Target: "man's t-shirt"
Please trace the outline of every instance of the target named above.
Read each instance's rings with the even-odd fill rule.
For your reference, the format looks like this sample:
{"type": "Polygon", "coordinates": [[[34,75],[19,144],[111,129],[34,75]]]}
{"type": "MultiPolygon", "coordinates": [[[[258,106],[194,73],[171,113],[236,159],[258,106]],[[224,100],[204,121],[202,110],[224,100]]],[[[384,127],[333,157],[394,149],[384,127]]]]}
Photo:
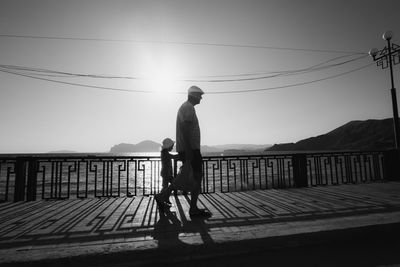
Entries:
{"type": "Polygon", "coordinates": [[[188,149],[200,149],[200,129],[199,124],[194,106],[188,101],[185,101],[181,106],[178,111],[176,125],[176,148],[177,152],[184,152],[188,149]],[[189,131],[189,140],[190,144],[186,144],[183,134],[183,122],[190,122],[191,128],[189,131]]]}

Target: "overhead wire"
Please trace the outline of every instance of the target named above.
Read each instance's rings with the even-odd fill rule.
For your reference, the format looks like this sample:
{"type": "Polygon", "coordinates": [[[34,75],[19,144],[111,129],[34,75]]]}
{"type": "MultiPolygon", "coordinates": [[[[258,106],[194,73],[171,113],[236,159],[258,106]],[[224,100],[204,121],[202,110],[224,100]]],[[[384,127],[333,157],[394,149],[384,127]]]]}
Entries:
{"type": "Polygon", "coordinates": [[[319,79],[317,79],[305,82],[292,84],[281,86],[270,87],[257,89],[246,89],[242,90],[224,91],[219,91],[207,92],[207,94],[227,94],[246,93],[264,91],[274,90],[293,87],[298,86],[310,84],[331,79],[345,75],[349,74],[350,73],[358,71],[371,66],[375,64],[374,63],[370,63],[355,69],[334,75],[319,79]]]}
{"type": "MultiPolygon", "coordinates": [[[[345,54],[325,61],[309,67],[298,69],[267,72],[259,72],[224,75],[199,76],[202,78],[192,79],[171,79],[175,81],[188,82],[198,82],[219,83],[249,81],[265,79],[277,77],[288,76],[303,74],[319,71],[339,66],[365,58],[368,55],[365,53],[347,51],[316,49],[290,48],[269,46],[251,45],[243,45],[216,43],[194,42],[153,41],[147,41],[120,39],[86,38],[43,36],[23,35],[5,34],[0,34],[0,37],[19,38],[49,39],[60,40],[87,41],[116,42],[145,43],[184,45],[213,46],[226,47],[246,48],[286,50],[311,52],[338,53],[345,54]],[[328,64],[329,63],[347,57],[355,56],[357,55],[363,55],[358,57],[336,63],[328,64]],[[213,79],[203,79],[205,78],[215,78],[213,79]]],[[[11,74],[34,79],[63,84],[84,87],[107,90],[119,91],[135,93],[158,93],[161,91],[129,89],[101,86],[57,80],[51,78],[68,78],[72,77],[91,78],[116,79],[134,79],[149,80],[150,78],[130,76],[98,75],[67,72],[45,69],[28,67],[9,65],[0,65],[0,72],[11,74]]],[[[278,89],[303,85],[338,77],[370,66],[370,64],[345,72],[319,79],[298,83],[280,86],[257,89],[250,89],[230,91],[220,91],[206,92],[209,94],[245,93],[278,89]]],[[[169,93],[183,94],[187,92],[169,91],[169,93]]]]}
{"type": "MultiPolygon", "coordinates": [[[[326,65],[325,64],[333,61],[347,56],[336,57],[310,67],[295,70],[277,71],[267,73],[249,74],[241,74],[241,76],[237,74],[230,76],[225,77],[241,77],[242,76],[247,78],[223,79],[171,79],[172,81],[187,82],[206,82],[210,83],[229,82],[233,82],[248,81],[265,79],[272,78],[280,76],[288,76],[309,73],[314,71],[318,71],[330,68],[339,66],[362,59],[366,57],[364,55],[359,57],[337,63],[326,65]],[[248,77],[252,75],[262,75],[264,76],[248,77]]],[[[100,75],[88,74],[75,73],[52,70],[45,69],[11,65],[0,65],[1,68],[16,71],[26,75],[56,77],[80,77],[93,78],[116,79],[148,80],[151,78],[128,76],[100,75]]]]}
{"type": "MultiPolygon", "coordinates": [[[[271,87],[256,89],[233,90],[229,91],[218,91],[206,92],[206,94],[230,94],[247,93],[265,91],[274,90],[293,87],[298,86],[309,84],[339,77],[354,72],[361,70],[370,66],[374,65],[374,63],[369,63],[369,64],[344,72],[334,75],[319,79],[312,80],[310,81],[292,84],[280,86],[271,87]]],[[[5,69],[0,68],[0,72],[2,72],[16,75],[35,79],[47,81],[69,85],[92,88],[105,90],[120,91],[132,93],[160,93],[160,91],[151,90],[147,90],[127,89],[110,87],[87,85],[88,84],[73,83],[61,81],[45,78],[37,77],[16,72],[4,70],[5,69]]],[[[186,94],[186,92],[176,91],[169,91],[166,93],[181,94],[186,94]]]]}
{"type": "Polygon", "coordinates": [[[352,62],[365,58],[367,56],[362,56],[357,58],[338,63],[333,64],[325,66],[318,67],[318,68],[314,66],[314,67],[289,71],[275,72],[276,74],[269,75],[265,76],[253,77],[246,78],[228,79],[222,79],[202,80],[186,80],[184,81],[193,82],[208,82],[212,83],[219,82],[231,82],[250,81],[259,80],[277,77],[284,76],[289,76],[303,74],[326,69],[343,65],[352,62]]]}
{"type": "Polygon", "coordinates": [[[203,42],[187,42],[171,41],[143,40],[121,39],[94,38],[68,37],[47,36],[29,35],[5,34],[0,34],[0,37],[17,38],[41,39],[58,40],[84,41],[110,42],[140,43],[166,44],[173,45],[179,45],[202,46],[229,47],[238,48],[268,49],[279,50],[300,51],[307,52],[330,53],[355,54],[366,54],[366,52],[337,50],[321,49],[292,48],[288,47],[268,46],[258,45],[236,44],[217,43],[203,42]]]}
{"type": "MultiPolygon", "coordinates": [[[[84,84],[67,82],[63,81],[55,80],[46,78],[38,77],[21,73],[10,71],[5,70],[1,68],[0,67],[0,72],[21,76],[34,79],[52,82],[57,83],[82,87],[92,88],[105,90],[118,91],[134,93],[159,93],[159,91],[152,90],[143,90],[131,89],[117,88],[111,87],[97,86],[84,84]]],[[[170,92],[179,94],[182,92],[170,92]]]]}
{"type": "Polygon", "coordinates": [[[216,78],[221,77],[219,78],[230,77],[253,76],[258,75],[274,74],[291,73],[298,72],[302,70],[306,70],[318,67],[328,63],[339,59],[348,57],[356,55],[360,55],[358,53],[356,54],[348,54],[332,58],[329,59],[320,63],[301,69],[286,70],[272,71],[267,72],[265,71],[260,71],[242,74],[235,74],[215,75],[208,75],[198,76],[201,78],[216,78]]]}

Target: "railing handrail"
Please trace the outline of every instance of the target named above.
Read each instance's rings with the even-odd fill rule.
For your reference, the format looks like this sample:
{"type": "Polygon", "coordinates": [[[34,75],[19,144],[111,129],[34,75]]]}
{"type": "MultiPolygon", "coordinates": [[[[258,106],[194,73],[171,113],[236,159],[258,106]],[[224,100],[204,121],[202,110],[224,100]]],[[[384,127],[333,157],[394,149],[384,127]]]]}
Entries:
{"type": "MultiPolygon", "coordinates": [[[[160,156],[152,155],[134,155],[135,153],[133,151],[132,155],[127,155],[115,153],[81,153],[32,153],[8,154],[6,153],[0,154],[0,159],[14,159],[18,157],[25,158],[47,159],[50,158],[69,158],[73,159],[90,158],[120,158],[122,159],[137,158],[144,159],[142,158],[155,159],[160,158],[160,156]]],[[[235,157],[233,158],[242,157],[255,157],[260,156],[264,157],[271,156],[280,156],[285,155],[287,156],[299,154],[315,155],[322,154],[348,154],[383,153],[390,150],[338,150],[334,151],[330,150],[329,151],[319,150],[311,151],[286,151],[266,153],[241,154],[239,155],[225,154],[222,152],[203,153],[203,158],[228,158],[235,157]],[[221,155],[211,155],[215,153],[219,153],[221,155]]],[[[172,154],[176,154],[176,152],[172,152],[172,154]]],[[[158,153],[156,152],[148,152],[151,153],[158,153]]]]}
{"type": "MultiPolygon", "coordinates": [[[[127,195],[131,188],[144,194],[153,194],[159,191],[161,186],[159,174],[161,167],[161,160],[159,155],[148,155],[105,153],[70,153],[62,154],[45,153],[41,154],[0,154],[0,201],[9,199],[14,191],[14,199],[23,200],[25,190],[30,190],[29,197],[36,199],[36,191],[42,192],[42,197],[46,199],[47,187],[51,188],[50,198],[61,198],[63,193],[63,186],[68,186],[68,192],[66,197],[70,197],[70,189],[76,191],[76,196],[81,197],[80,189],[85,188],[84,197],[88,197],[88,189],[93,191],[95,196],[118,196],[124,191],[127,195]],[[113,191],[117,186],[118,192],[113,191]]],[[[312,151],[280,152],[229,155],[207,154],[203,156],[203,171],[204,177],[202,187],[203,193],[219,191],[245,190],[324,185],[330,184],[362,182],[380,180],[393,175],[393,171],[396,161],[391,159],[399,152],[374,150],[366,151],[345,150],[347,151],[312,151]]],[[[175,172],[177,166],[175,161],[175,172]]]]}

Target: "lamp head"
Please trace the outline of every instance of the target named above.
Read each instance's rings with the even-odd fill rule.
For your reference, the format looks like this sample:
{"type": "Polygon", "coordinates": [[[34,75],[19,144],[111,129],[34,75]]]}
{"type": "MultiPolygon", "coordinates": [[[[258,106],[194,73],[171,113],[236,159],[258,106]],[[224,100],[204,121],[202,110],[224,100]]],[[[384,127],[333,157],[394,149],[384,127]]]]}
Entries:
{"type": "Polygon", "coordinates": [[[393,36],[393,32],[389,30],[387,31],[383,34],[382,38],[387,41],[391,39],[393,36]]]}
{"type": "Polygon", "coordinates": [[[372,57],[375,57],[378,53],[378,49],[377,48],[373,48],[369,51],[369,55],[372,57]]]}

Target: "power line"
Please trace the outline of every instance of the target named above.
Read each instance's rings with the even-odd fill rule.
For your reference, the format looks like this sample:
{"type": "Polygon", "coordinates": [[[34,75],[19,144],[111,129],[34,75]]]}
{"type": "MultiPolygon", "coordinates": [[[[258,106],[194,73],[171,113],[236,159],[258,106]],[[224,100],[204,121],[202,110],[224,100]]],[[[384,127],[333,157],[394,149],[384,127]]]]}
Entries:
{"type": "Polygon", "coordinates": [[[200,78],[210,78],[227,77],[231,77],[250,76],[260,75],[273,74],[292,73],[298,72],[304,70],[312,69],[326,64],[333,61],[343,58],[349,57],[351,56],[358,55],[360,54],[346,54],[348,55],[344,55],[332,58],[312,66],[301,69],[288,70],[272,71],[268,72],[262,71],[255,72],[243,74],[236,74],[216,75],[210,75],[200,76],[200,78]]]}
{"type": "Polygon", "coordinates": [[[366,52],[337,50],[319,49],[294,48],[286,47],[268,46],[256,45],[234,44],[217,43],[199,42],[189,42],[167,41],[159,41],[155,40],[151,41],[138,40],[126,39],[117,39],[95,38],[66,37],[46,36],[27,35],[5,34],[0,34],[0,37],[15,38],[43,39],[56,40],[84,41],[109,42],[139,43],[165,44],[172,45],[178,45],[201,46],[229,47],[238,48],[242,48],[265,49],[282,50],[299,51],[307,52],[330,53],[355,54],[366,54],[366,52]]]}
{"type": "Polygon", "coordinates": [[[263,91],[274,90],[292,87],[304,85],[327,80],[346,75],[350,73],[355,72],[368,67],[374,65],[374,63],[370,63],[368,64],[363,66],[349,71],[319,79],[314,80],[306,82],[299,83],[286,85],[282,86],[271,87],[258,89],[248,89],[244,90],[228,91],[221,91],[207,92],[207,94],[228,94],[243,93],[258,92],[263,91]]]}
{"type": "Polygon", "coordinates": [[[272,75],[256,77],[243,78],[231,79],[225,79],[203,80],[187,80],[185,81],[194,82],[208,82],[212,83],[217,82],[217,83],[222,82],[229,82],[250,81],[259,80],[283,76],[290,76],[294,75],[310,73],[311,72],[318,71],[326,69],[343,65],[352,62],[365,58],[367,56],[362,56],[357,58],[338,63],[333,64],[325,66],[317,67],[318,65],[313,66],[308,68],[290,71],[282,71],[281,73],[277,73],[272,75]]]}
{"type": "MultiPolygon", "coordinates": [[[[30,78],[40,80],[46,81],[63,84],[76,86],[83,87],[93,88],[98,89],[107,90],[118,91],[134,93],[160,93],[157,91],[144,90],[128,89],[119,88],[88,85],[84,84],[67,82],[56,80],[45,78],[37,77],[29,75],[11,71],[7,71],[3,69],[0,69],[0,72],[2,72],[30,78]]],[[[172,93],[179,94],[183,94],[183,92],[170,92],[172,93]]]]}
{"type": "MultiPolygon", "coordinates": [[[[349,74],[350,73],[355,72],[368,67],[374,65],[374,63],[370,63],[363,66],[352,70],[334,75],[319,79],[309,81],[300,83],[272,87],[257,89],[236,90],[232,91],[222,91],[206,92],[206,94],[228,94],[247,93],[265,91],[274,90],[292,87],[304,85],[327,80],[349,74]]],[[[37,77],[33,76],[5,70],[0,68],[0,72],[2,72],[25,77],[46,81],[76,86],[92,88],[105,90],[120,91],[132,93],[160,93],[159,91],[149,90],[139,90],[131,89],[133,90],[128,89],[108,87],[88,85],[78,83],[74,83],[66,82],[50,79],[37,77]]],[[[167,93],[180,94],[186,94],[187,92],[170,91],[167,93]]]]}
{"type": "MultiPolygon", "coordinates": [[[[293,70],[280,71],[276,71],[267,73],[232,75],[232,77],[246,77],[244,78],[220,79],[173,79],[174,81],[185,82],[206,82],[210,83],[231,82],[249,81],[265,79],[272,78],[280,76],[289,76],[309,73],[343,65],[349,63],[365,58],[367,56],[363,56],[340,62],[332,64],[326,65],[325,64],[330,62],[347,56],[342,56],[333,58],[321,63],[306,68],[293,70]],[[248,76],[260,75],[262,74],[264,76],[250,77],[248,76]]],[[[14,71],[23,74],[33,76],[37,76],[58,77],[62,78],[71,77],[97,78],[110,79],[122,79],[145,80],[149,80],[150,78],[126,76],[97,75],[89,74],[84,74],[58,71],[39,68],[26,67],[22,66],[6,65],[0,65],[1,68],[14,71]]]]}

